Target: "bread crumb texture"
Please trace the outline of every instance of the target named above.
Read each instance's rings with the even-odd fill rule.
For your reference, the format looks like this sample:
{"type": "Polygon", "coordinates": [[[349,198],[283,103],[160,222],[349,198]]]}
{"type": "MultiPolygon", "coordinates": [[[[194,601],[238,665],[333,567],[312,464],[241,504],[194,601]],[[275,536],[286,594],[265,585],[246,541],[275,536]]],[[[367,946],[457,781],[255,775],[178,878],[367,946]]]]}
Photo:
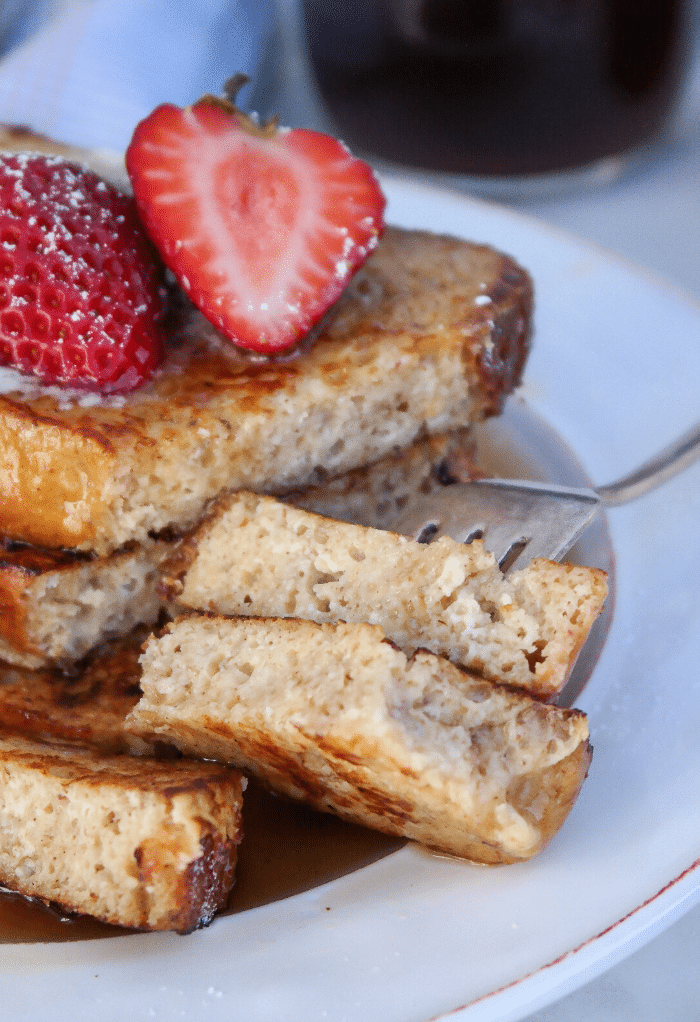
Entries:
{"type": "Polygon", "coordinates": [[[506,579],[492,556],[479,541],[466,545],[444,537],[427,546],[390,532],[334,521],[264,496],[243,492],[226,497],[164,570],[168,590],[183,607],[229,615],[301,618],[320,622],[366,622],[379,625],[386,635],[408,654],[422,646],[490,679],[524,688],[542,697],[552,697],[562,689],[577,655],[605,601],[607,587],[603,571],[539,560],[506,579]]]}
{"type": "Polygon", "coordinates": [[[236,770],[184,761],[167,762],[101,754],[6,736],[0,738],[0,783],[3,795],[0,807],[0,882],[10,889],[115,924],[147,930],[174,930],[185,933],[208,922],[225,901],[233,880],[240,832],[241,778],[236,770]]]}
{"type": "Polygon", "coordinates": [[[194,616],[182,618],[149,642],[142,657],[142,698],[125,725],[142,736],[164,738],[188,754],[229,762],[258,776],[278,791],[379,830],[413,838],[431,847],[483,862],[511,862],[529,858],[545,845],[564,820],[585,776],[590,756],[586,718],[578,711],[558,708],[468,674],[442,658],[422,650],[410,657],[385,640],[382,629],[368,624],[321,624],[296,620],[230,619],[194,616]]]}
{"type": "MultiPolygon", "coordinates": [[[[162,560],[171,554],[176,539],[146,540],[102,557],[66,550],[46,550],[0,538],[0,660],[22,668],[41,669],[53,664],[67,669],[98,644],[127,634],[139,624],[153,625],[164,608],[157,590],[162,560]]],[[[453,433],[425,438],[368,466],[329,479],[319,472],[316,484],[285,494],[284,500],[331,517],[376,526],[400,511],[414,493],[427,494],[442,489],[446,481],[468,477],[476,471],[470,430],[458,430],[453,433]]]]}
{"type": "Polygon", "coordinates": [[[36,669],[52,664],[65,667],[79,660],[98,643],[128,634],[139,624],[155,624],[163,604],[157,592],[160,564],[172,548],[172,543],[148,540],[103,558],[82,557],[66,552],[39,551],[29,547],[10,548],[0,553],[0,658],[11,664],[36,669]]]}

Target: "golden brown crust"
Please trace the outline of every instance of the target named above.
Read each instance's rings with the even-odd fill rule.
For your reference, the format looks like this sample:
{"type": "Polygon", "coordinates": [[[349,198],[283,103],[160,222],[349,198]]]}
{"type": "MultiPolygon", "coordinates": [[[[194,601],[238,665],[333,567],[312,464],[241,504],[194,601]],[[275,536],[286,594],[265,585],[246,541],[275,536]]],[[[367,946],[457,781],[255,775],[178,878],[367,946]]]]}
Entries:
{"type": "Polygon", "coordinates": [[[534,301],[532,281],[526,271],[513,260],[504,255],[499,280],[486,292],[491,299],[491,307],[499,310],[493,321],[492,343],[479,351],[477,358],[484,393],[488,395],[487,415],[497,415],[502,410],[504,398],[519,385],[529,350],[532,310],[534,301]]]}
{"type": "Polygon", "coordinates": [[[158,591],[164,601],[174,602],[182,594],[184,587],[184,581],[190,568],[196,559],[200,537],[204,534],[201,529],[205,530],[209,520],[214,520],[219,503],[215,503],[213,510],[202,519],[200,524],[179,540],[172,553],[163,563],[161,575],[158,585],[158,591]]]}
{"type": "Polygon", "coordinates": [[[141,736],[167,738],[186,754],[232,763],[282,794],[376,830],[413,839],[441,851],[489,863],[522,861],[539,852],[558,830],[575,801],[590,762],[587,721],[581,711],[560,709],[477,678],[424,650],[409,659],[385,642],[379,629],[364,625],[317,626],[303,620],[249,621],[189,617],[169,626],[159,640],[151,640],[144,651],[143,696],[125,725],[141,736]]]}
{"type": "Polygon", "coordinates": [[[182,342],[171,343],[165,362],[149,385],[125,398],[88,407],[52,396],[0,395],[0,527],[7,536],[43,546],[109,550],[171,525],[187,527],[201,514],[206,502],[224,489],[245,487],[275,492],[310,481],[321,467],[333,475],[382,457],[397,446],[406,446],[422,433],[457,428],[496,412],[519,379],[529,344],[531,288],[528,276],[506,257],[489,248],[421,232],[388,228],[380,245],[326,321],[318,337],[289,357],[264,360],[224,343],[202,317],[187,308],[182,342]],[[180,480],[193,464],[197,468],[190,482],[180,480]]]}
{"type": "Polygon", "coordinates": [[[326,332],[334,340],[347,331],[371,336],[372,332],[412,333],[424,356],[448,340],[437,323],[462,336],[462,364],[466,377],[479,379],[480,413],[476,419],[500,413],[506,396],[519,384],[530,346],[534,297],[531,276],[510,257],[486,245],[467,243],[458,238],[421,231],[406,232],[389,226],[372,258],[346,289],[335,310],[326,332]],[[444,291],[444,305],[438,298],[440,291],[444,291]],[[439,303],[441,317],[434,316],[439,303]],[[406,246],[406,237],[411,237],[412,244],[406,246]]]}
{"type": "Polygon", "coordinates": [[[508,799],[517,810],[527,818],[537,821],[547,835],[541,847],[545,847],[561,827],[573,807],[590,767],[593,750],[589,741],[585,741],[569,756],[558,763],[534,772],[525,778],[517,778],[509,788],[508,799]]]}
{"type": "MultiPolygon", "coordinates": [[[[349,751],[346,743],[308,733],[298,727],[288,745],[283,745],[264,728],[238,724],[232,730],[219,720],[203,719],[197,725],[182,721],[169,732],[173,741],[190,754],[232,763],[256,777],[271,790],[304,803],[322,812],[331,812],[348,821],[391,835],[412,839],[438,851],[489,864],[510,864],[531,858],[543,850],[559,830],[577,799],[591,762],[591,746],[584,740],[568,757],[553,765],[516,780],[508,794],[509,803],[526,817],[533,802],[538,802],[537,826],[540,836],[538,843],[519,856],[510,852],[492,835],[492,821],[484,820],[476,830],[448,800],[413,783],[417,779],[395,765],[389,778],[383,764],[377,769],[376,750],[357,742],[355,750],[349,751]]],[[[138,726],[141,734],[158,727],[159,717],[151,711],[139,711],[138,726]]]]}
{"type": "Polygon", "coordinates": [[[100,750],[68,745],[58,741],[38,741],[9,733],[0,726],[0,763],[20,763],[48,777],[84,782],[88,788],[106,785],[112,790],[150,792],[166,799],[209,792],[209,783],[214,781],[231,784],[234,791],[240,783],[240,775],[223,765],[179,758],[163,760],[119,754],[109,755],[100,750]]]}
{"type": "MultiPolygon", "coordinates": [[[[234,880],[238,851],[237,843],[226,839],[205,821],[202,821],[201,856],[190,862],[183,872],[173,869],[171,847],[166,850],[158,839],[147,839],[133,852],[138,868],[138,879],[143,888],[155,892],[155,896],[172,903],[160,916],[157,928],[186,934],[209,923],[217,911],[225,907],[234,880]]],[[[114,920],[102,919],[107,923],[114,920]]]]}
{"type": "Polygon", "coordinates": [[[85,542],[96,534],[93,520],[98,521],[104,505],[103,493],[116,452],[109,439],[92,428],[88,421],[77,421],[68,426],[59,414],[44,413],[34,404],[0,395],[0,525],[5,536],[47,547],[68,547],[80,545],[73,540],[82,537],[85,542]]]}
{"type": "Polygon", "coordinates": [[[27,590],[39,576],[71,566],[84,560],[87,555],[65,551],[45,550],[0,538],[0,637],[14,648],[25,653],[41,656],[42,650],[36,645],[27,626],[28,608],[26,598],[27,590]]]}
{"type": "Polygon", "coordinates": [[[55,670],[34,671],[26,669],[0,666],[0,719],[4,731],[37,740],[62,742],[74,745],[94,747],[108,753],[155,754],[156,746],[135,739],[124,730],[125,718],[138,701],[141,693],[139,685],[140,669],[138,660],[149,630],[140,628],[126,638],[107,644],[88,658],[82,666],[68,674],[55,670]]]}
{"type": "Polygon", "coordinates": [[[138,929],[189,931],[210,921],[215,911],[224,907],[232,883],[241,828],[242,778],[236,770],[183,760],[161,762],[34,742],[0,733],[0,771],[5,785],[3,831],[0,835],[0,882],[11,890],[58,905],[69,911],[89,914],[106,922],[138,929]]]}
{"type": "Polygon", "coordinates": [[[256,776],[274,791],[302,801],[320,811],[333,812],[347,820],[385,833],[415,840],[438,851],[489,864],[511,864],[529,858],[543,850],[560,828],[577,798],[590,765],[591,751],[589,743],[584,741],[564,760],[524,778],[517,778],[509,792],[509,802],[527,816],[529,805],[536,800],[542,807],[536,822],[541,835],[540,842],[525,855],[512,855],[489,833],[488,820],[483,827],[484,833],[471,830],[465,820],[458,828],[459,813],[431,793],[425,798],[406,772],[397,770],[391,787],[387,787],[387,778],[375,769],[373,750],[359,745],[351,753],[345,743],[297,731],[293,745],[283,748],[263,730],[237,728],[232,732],[210,721],[207,729],[218,734],[218,739],[202,741],[202,735],[184,724],[179,731],[178,742],[184,746],[226,761],[226,738],[229,738],[228,755],[235,749],[231,760],[256,776]]]}

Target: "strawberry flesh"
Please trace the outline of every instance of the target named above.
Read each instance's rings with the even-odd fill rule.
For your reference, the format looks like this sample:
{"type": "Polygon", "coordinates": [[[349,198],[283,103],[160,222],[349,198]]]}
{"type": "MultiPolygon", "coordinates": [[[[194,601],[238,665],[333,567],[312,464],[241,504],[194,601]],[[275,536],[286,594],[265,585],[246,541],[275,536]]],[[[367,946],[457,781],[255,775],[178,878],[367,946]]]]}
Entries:
{"type": "Polygon", "coordinates": [[[377,243],[383,228],[384,198],[370,166],[354,158],[339,141],[314,131],[262,128],[235,109],[205,99],[185,109],[163,104],[137,126],[127,153],[127,167],[142,220],[166,263],[192,301],[219,330],[240,346],[266,353],[288,347],[304,336],[336,300],[377,243]]]}
{"type": "Polygon", "coordinates": [[[150,379],[162,353],[160,322],[165,312],[163,267],[139,220],[134,200],[91,172],[60,157],[18,154],[0,156],[0,363],[37,377],[43,384],[107,394],[127,393],[150,379]]]}

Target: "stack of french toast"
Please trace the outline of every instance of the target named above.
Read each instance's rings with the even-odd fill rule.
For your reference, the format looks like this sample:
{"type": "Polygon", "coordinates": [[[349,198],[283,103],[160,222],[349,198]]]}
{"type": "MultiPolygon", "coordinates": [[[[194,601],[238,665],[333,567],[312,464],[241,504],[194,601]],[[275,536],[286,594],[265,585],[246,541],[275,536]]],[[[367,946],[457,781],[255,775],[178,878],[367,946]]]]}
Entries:
{"type": "MultiPolygon", "coordinates": [[[[187,931],[208,922],[225,903],[234,877],[246,777],[255,776],[274,791],[359,823],[479,862],[506,863],[528,859],[549,843],[575,801],[591,760],[587,721],[581,712],[556,706],[557,697],[606,598],[605,575],[594,569],[539,560],[507,578],[481,542],[420,544],[387,530],[395,513],[412,499],[477,473],[471,425],[496,414],[520,380],[531,340],[533,293],[529,275],[509,257],[489,247],[420,231],[387,227],[375,250],[294,358],[235,349],[172,283],[164,358],[150,382],[128,394],[95,398],[0,371],[0,771],[0,885],[125,927],[187,931]]],[[[58,145],[8,130],[2,148],[65,151],[58,145]]]]}

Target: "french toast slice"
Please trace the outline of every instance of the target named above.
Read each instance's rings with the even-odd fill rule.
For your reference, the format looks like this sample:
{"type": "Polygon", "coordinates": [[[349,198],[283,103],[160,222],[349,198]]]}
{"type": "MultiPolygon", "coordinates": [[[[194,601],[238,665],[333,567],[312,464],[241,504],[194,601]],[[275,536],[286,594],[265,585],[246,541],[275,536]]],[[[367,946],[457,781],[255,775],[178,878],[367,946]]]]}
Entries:
{"type": "Polygon", "coordinates": [[[221,498],[196,530],[181,542],[163,566],[163,594],[183,608],[232,616],[301,618],[318,622],[367,622],[379,625],[393,642],[409,655],[422,646],[492,680],[523,688],[542,698],[553,698],[562,689],[592,625],[602,610],[608,590],[604,571],[536,559],[525,569],[505,578],[494,557],[479,541],[465,545],[446,537],[427,545],[387,531],[341,522],[290,506],[271,497],[241,491],[221,498]]]}
{"type": "Polygon", "coordinates": [[[137,738],[124,730],[124,721],[141,696],[139,659],[144,643],[152,631],[143,625],[126,636],[104,643],[68,672],[55,669],[36,670],[0,665],[0,725],[3,731],[38,741],[56,742],[101,750],[106,753],[155,756],[162,757],[173,752],[137,738]]]}
{"type": "MultiPolygon", "coordinates": [[[[160,562],[174,550],[174,538],[145,541],[101,557],[84,552],[48,550],[0,539],[0,661],[39,670],[52,664],[67,668],[87,654],[97,644],[128,633],[139,624],[153,624],[166,606],[157,591],[160,562]]],[[[474,462],[474,446],[468,429],[423,439],[370,465],[286,494],[284,500],[345,520],[378,525],[394,511],[403,508],[412,495],[432,493],[452,481],[461,481],[480,473],[474,462]]]]}
{"type": "Polygon", "coordinates": [[[488,863],[521,861],[539,852],[561,826],[577,795],[590,761],[587,721],[581,711],[562,709],[466,673],[442,658],[421,650],[410,658],[387,641],[379,627],[365,624],[322,625],[300,620],[233,619],[193,616],[179,619],[146,645],[142,660],[142,697],[125,725],[143,738],[170,741],[187,754],[230,763],[258,777],[276,791],[358,823],[415,840],[441,851],[488,863]]]}
{"type": "Polygon", "coordinates": [[[376,460],[424,435],[457,429],[496,412],[519,381],[528,350],[533,305],[530,276],[510,258],[486,246],[420,231],[391,228],[315,334],[291,357],[264,358],[231,346],[184,298],[177,325],[172,325],[166,357],[150,384],[126,396],[102,400],[35,386],[28,378],[12,378],[0,396],[0,535],[44,547],[90,550],[103,555],[165,529],[190,527],[219,492],[243,488],[276,493],[312,482],[320,471],[332,476],[376,460]]]}
{"type": "Polygon", "coordinates": [[[233,881],[241,828],[242,776],[234,769],[183,760],[162,762],[32,741],[18,736],[0,735],[0,776],[2,783],[0,842],[0,883],[10,890],[118,925],[146,930],[173,930],[185,933],[209,922],[216,911],[224,906],[233,881]]]}

